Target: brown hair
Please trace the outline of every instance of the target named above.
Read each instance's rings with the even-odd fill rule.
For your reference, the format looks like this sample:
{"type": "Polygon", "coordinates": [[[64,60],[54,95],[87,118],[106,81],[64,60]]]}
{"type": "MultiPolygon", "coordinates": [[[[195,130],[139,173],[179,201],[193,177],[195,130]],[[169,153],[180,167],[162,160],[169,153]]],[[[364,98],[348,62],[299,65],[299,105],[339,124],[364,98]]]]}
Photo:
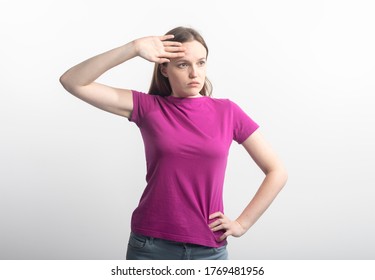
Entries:
{"type": "MultiPolygon", "coordinates": [[[[155,63],[153,75],[151,83],[149,90],[149,94],[153,95],[168,96],[172,94],[172,90],[168,79],[161,73],[159,64],[155,63]]],[[[191,28],[183,27],[178,27],[173,29],[166,33],[166,35],[174,34],[174,38],[169,40],[183,43],[193,41],[197,41],[202,44],[205,48],[207,52],[208,57],[208,48],[202,36],[195,30],[191,28]]],[[[212,85],[206,76],[205,82],[200,94],[204,96],[211,96],[212,92],[212,85]]]]}

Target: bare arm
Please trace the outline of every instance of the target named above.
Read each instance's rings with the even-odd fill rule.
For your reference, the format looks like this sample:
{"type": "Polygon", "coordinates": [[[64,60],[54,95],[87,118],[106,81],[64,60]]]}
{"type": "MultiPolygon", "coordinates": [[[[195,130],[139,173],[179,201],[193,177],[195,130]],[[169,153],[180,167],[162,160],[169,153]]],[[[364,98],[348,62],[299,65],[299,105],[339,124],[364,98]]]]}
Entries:
{"type": "Polygon", "coordinates": [[[234,221],[229,220],[222,212],[213,213],[210,217],[210,219],[218,218],[217,220],[209,225],[213,231],[221,230],[225,230],[225,232],[221,237],[222,240],[231,235],[237,237],[241,236],[257,221],[270,205],[287,181],[287,173],[283,165],[259,131],[256,131],[242,144],[246,150],[259,167],[264,172],[265,177],[257,192],[238,218],[234,221]]]}
{"type": "Polygon", "coordinates": [[[108,70],[137,56],[139,56],[151,62],[161,63],[168,62],[170,58],[178,57],[184,55],[184,48],[182,48],[180,43],[169,41],[174,35],[168,35],[166,36],[151,36],[138,39],[119,47],[93,57],[82,62],[66,71],[60,78],[60,82],[68,92],[88,103],[99,108],[112,113],[129,118],[133,108],[133,103],[131,91],[127,89],[116,88],[94,82],[95,80],[108,70]]]}

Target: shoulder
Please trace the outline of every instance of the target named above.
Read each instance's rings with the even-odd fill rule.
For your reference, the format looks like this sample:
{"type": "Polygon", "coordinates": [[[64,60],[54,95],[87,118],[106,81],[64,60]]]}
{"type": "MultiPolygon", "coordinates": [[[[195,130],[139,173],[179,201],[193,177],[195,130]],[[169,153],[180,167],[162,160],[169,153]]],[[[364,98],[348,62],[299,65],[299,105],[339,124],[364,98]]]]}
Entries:
{"type": "Polygon", "coordinates": [[[143,92],[135,90],[132,90],[132,94],[134,102],[137,106],[160,106],[160,104],[165,102],[165,98],[161,96],[157,95],[153,95],[143,92]]]}
{"type": "Polygon", "coordinates": [[[137,98],[137,99],[154,100],[161,98],[163,97],[157,95],[153,95],[143,92],[135,90],[131,90],[133,97],[137,98]]]}
{"type": "Polygon", "coordinates": [[[237,110],[241,108],[240,107],[237,103],[232,100],[228,98],[215,98],[211,97],[210,99],[212,104],[213,104],[218,108],[232,112],[237,110]]]}
{"type": "MultiPolygon", "coordinates": [[[[213,102],[218,105],[217,108],[221,107],[221,112],[225,112],[231,116],[234,121],[247,121],[251,120],[251,122],[253,122],[250,116],[237,102],[232,100],[228,98],[213,98],[213,102]]],[[[246,105],[245,108],[246,110],[246,105]]]]}
{"type": "Polygon", "coordinates": [[[215,105],[218,106],[226,107],[229,108],[233,102],[230,99],[226,98],[221,98],[209,97],[210,102],[215,105]]]}
{"type": "Polygon", "coordinates": [[[142,92],[135,90],[131,90],[132,94],[133,102],[133,110],[131,116],[131,121],[135,122],[136,123],[140,123],[143,118],[148,114],[153,111],[157,110],[161,107],[161,103],[163,103],[163,97],[142,92]]]}

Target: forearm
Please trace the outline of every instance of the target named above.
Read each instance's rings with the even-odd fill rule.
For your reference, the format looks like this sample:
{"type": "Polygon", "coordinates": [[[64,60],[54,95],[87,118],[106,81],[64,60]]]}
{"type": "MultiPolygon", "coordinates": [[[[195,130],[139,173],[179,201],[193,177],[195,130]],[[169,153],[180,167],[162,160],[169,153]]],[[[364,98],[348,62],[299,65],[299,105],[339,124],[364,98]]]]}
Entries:
{"type": "Polygon", "coordinates": [[[66,89],[82,86],[85,86],[93,82],[104,73],[110,69],[138,55],[134,45],[133,41],[124,45],[106,52],[93,57],[82,62],[66,71],[61,77],[60,80],[63,85],[66,89]]]}
{"type": "Polygon", "coordinates": [[[268,173],[263,181],[254,197],[236,220],[244,229],[246,231],[255,224],[255,223],[267,209],[285,184],[287,179],[287,173],[283,170],[276,170],[268,173]]]}

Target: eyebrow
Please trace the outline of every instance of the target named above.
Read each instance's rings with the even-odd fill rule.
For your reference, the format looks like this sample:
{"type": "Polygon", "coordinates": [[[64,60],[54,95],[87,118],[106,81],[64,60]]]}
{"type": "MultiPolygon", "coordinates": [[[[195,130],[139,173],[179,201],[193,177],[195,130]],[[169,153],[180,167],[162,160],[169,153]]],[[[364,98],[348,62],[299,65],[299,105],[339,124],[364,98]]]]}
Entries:
{"type": "MultiPolygon", "coordinates": [[[[177,59],[176,62],[191,62],[189,60],[182,58],[181,59],[177,59]]],[[[207,60],[207,58],[205,57],[203,57],[197,60],[198,61],[207,60]]]]}

